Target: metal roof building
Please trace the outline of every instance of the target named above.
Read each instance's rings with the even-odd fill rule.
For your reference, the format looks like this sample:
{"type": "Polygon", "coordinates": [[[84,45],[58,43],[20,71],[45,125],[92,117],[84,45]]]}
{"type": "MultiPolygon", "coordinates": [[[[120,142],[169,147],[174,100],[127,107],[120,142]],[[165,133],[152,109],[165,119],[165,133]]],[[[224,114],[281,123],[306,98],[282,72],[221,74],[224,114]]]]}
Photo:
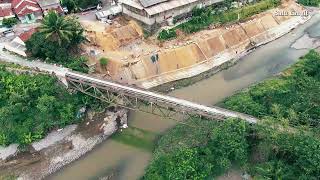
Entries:
{"type": "Polygon", "coordinates": [[[173,17],[185,14],[191,12],[194,7],[203,7],[211,5],[215,3],[221,2],[224,0],[118,0],[122,4],[123,10],[122,8],[122,13],[144,23],[145,25],[150,26],[161,23],[166,22],[170,23],[173,19],[173,17]]]}
{"type": "Polygon", "coordinates": [[[140,0],[140,4],[141,3],[143,7],[149,7],[160,3],[168,1],[169,0],[140,0]]]}

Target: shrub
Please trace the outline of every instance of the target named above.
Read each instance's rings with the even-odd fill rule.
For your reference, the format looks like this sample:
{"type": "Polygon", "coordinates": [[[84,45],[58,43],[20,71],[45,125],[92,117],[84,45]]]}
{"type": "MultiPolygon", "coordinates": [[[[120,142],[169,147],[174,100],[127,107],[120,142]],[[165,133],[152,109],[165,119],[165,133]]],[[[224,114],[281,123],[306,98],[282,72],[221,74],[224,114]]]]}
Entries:
{"type": "Polygon", "coordinates": [[[319,7],[320,3],[320,0],[298,0],[298,4],[299,3],[306,6],[310,6],[319,7]]]}
{"type": "Polygon", "coordinates": [[[100,61],[100,65],[104,67],[108,64],[109,60],[108,58],[102,57],[101,59],[100,57],[99,63],[100,61]]]}
{"type": "Polygon", "coordinates": [[[172,39],[177,37],[176,31],[174,29],[171,29],[167,30],[163,30],[159,33],[158,38],[158,40],[167,40],[172,39]]]}
{"type": "Polygon", "coordinates": [[[3,26],[10,28],[11,27],[18,23],[18,20],[15,18],[4,18],[2,22],[3,26]]]}
{"type": "Polygon", "coordinates": [[[243,7],[239,9],[231,9],[225,12],[222,12],[217,14],[213,14],[211,7],[207,8],[196,8],[192,10],[192,18],[187,22],[183,23],[172,29],[166,30],[161,31],[158,37],[159,40],[167,40],[176,37],[175,29],[178,28],[184,32],[189,34],[192,33],[197,32],[204,29],[209,27],[212,24],[223,24],[237,21],[242,20],[276,6],[280,5],[280,0],[265,0],[255,4],[243,7]]]}
{"type": "Polygon", "coordinates": [[[88,73],[89,71],[89,69],[86,63],[89,60],[86,57],[82,56],[80,57],[70,57],[67,64],[65,64],[65,66],[75,71],[78,71],[84,73],[88,73]]]}

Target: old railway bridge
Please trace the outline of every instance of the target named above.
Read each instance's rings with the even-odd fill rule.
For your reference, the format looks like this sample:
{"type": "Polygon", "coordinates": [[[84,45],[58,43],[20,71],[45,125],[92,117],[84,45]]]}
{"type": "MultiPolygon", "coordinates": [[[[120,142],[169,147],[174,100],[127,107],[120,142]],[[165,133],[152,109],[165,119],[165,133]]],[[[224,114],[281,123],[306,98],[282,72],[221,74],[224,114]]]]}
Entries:
{"type": "Polygon", "coordinates": [[[249,122],[250,123],[256,123],[257,119],[251,116],[244,114],[217,107],[210,107],[185,100],[137,88],[120,84],[112,81],[104,80],[84,74],[69,71],[64,74],[69,87],[86,94],[107,102],[113,105],[123,107],[128,109],[142,111],[168,118],[173,118],[178,115],[193,116],[203,117],[209,119],[214,119],[223,120],[230,117],[233,118],[239,118],[249,122]]]}

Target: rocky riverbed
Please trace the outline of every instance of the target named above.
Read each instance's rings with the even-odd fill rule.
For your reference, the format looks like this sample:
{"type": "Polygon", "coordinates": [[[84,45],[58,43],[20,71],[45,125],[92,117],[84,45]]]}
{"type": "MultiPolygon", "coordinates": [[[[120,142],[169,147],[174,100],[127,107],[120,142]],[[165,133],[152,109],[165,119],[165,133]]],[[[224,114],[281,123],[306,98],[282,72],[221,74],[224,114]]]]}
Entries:
{"type": "Polygon", "coordinates": [[[64,166],[79,158],[83,155],[92,150],[95,146],[99,144],[109,137],[119,129],[127,127],[127,115],[128,111],[124,109],[111,109],[100,112],[88,111],[86,114],[85,120],[81,123],[77,125],[71,125],[64,128],[55,130],[50,133],[43,139],[28,146],[26,150],[24,151],[19,150],[18,146],[14,144],[7,147],[0,147],[0,179],[4,179],[10,177],[16,177],[19,179],[41,179],[55,172],[64,166]]]}

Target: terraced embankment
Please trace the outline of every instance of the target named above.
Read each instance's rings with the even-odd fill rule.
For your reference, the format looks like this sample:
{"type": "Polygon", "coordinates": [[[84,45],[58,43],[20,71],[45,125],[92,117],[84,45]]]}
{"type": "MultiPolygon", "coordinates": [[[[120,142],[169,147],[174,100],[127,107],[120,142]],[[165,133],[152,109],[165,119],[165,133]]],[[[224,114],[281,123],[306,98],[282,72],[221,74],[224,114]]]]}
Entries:
{"type": "Polygon", "coordinates": [[[175,45],[168,43],[167,47],[158,49],[154,52],[147,55],[140,55],[128,58],[124,64],[116,68],[112,68],[111,74],[117,74],[112,78],[124,80],[128,83],[134,84],[140,87],[147,88],[151,88],[166,83],[181,79],[188,78],[213,69],[218,69],[224,64],[236,60],[245,55],[254,48],[271,41],[289,32],[294,28],[310,19],[310,16],[277,16],[276,14],[281,11],[290,12],[294,11],[301,13],[305,11],[303,7],[293,2],[289,2],[275,9],[256,15],[246,22],[235,24],[228,27],[224,27],[211,30],[206,30],[192,35],[192,37],[187,37],[186,43],[178,43],[175,45]]]}

